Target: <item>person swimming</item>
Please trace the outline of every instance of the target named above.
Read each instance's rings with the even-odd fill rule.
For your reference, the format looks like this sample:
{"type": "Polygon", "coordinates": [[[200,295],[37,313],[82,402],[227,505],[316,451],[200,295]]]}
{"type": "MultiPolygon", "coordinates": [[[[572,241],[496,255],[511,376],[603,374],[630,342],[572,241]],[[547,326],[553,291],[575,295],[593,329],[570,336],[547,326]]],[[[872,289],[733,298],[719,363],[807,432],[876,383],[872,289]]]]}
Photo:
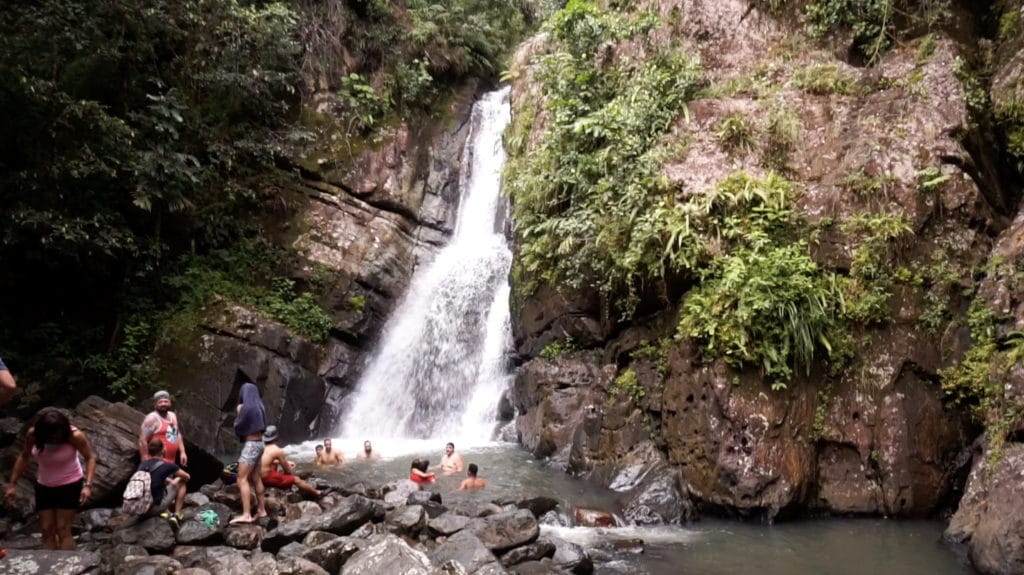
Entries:
{"type": "Polygon", "coordinates": [[[376,460],[380,458],[379,452],[375,451],[374,450],[370,441],[371,440],[365,440],[363,446],[363,450],[358,456],[359,459],[364,460],[376,460]]]}
{"type": "Polygon", "coordinates": [[[419,484],[426,483],[433,483],[436,479],[436,474],[427,472],[429,465],[429,460],[425,460],[415,459],[411,464],[410,471],[410,475],[409,479],[419,484]]]}
{"type": "Polygon", "coordinates": [[[486,487],[487,483],[485,479],[478,477],[478,467],[475,463],[470,463],[467,469],[467,478],[462,481],[457,489],[457,490],[478,489],[486,487]]]}

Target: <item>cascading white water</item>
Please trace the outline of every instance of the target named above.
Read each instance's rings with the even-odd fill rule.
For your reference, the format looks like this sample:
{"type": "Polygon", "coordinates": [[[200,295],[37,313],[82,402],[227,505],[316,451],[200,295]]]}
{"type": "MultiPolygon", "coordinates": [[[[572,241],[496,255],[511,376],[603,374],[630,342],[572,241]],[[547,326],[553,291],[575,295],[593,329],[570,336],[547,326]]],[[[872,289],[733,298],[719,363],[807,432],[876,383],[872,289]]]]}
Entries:
{"type": "Polygon", "coordinates": [[[352,408],[341,417],[342,438],[441,438],[458,442],[461,447],[489,442],[494,432],[498,398],[510,379],[505,359],[511,341],[508,276],[512,255],[502,232],[500,174],[505,158],[500,137],[509,120],[508,88],[485,95],[473,108],[470,137],[463,155],[460,187],[461,203],[453,237],[430,264],[414,273],[409,290],[384,328],[382,340],[356,390],[352,408]]]}

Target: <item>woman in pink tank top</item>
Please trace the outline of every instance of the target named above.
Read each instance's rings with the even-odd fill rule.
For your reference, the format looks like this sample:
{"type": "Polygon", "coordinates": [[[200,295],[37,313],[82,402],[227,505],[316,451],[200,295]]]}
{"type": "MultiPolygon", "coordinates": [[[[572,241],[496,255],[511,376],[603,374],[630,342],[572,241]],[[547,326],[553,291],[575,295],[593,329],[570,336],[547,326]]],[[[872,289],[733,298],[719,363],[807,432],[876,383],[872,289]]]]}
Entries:
{"type": "Polygon", "coordinates": [[[71,532],[72,522],[79,506],[85,503],[91,495],[91,487],[96,465],[96,458],[84,433],[71,425],[64,413],[54,410],[49,410],[40,414],[26,435],[24,447],[15,464],[5,496],[8,503],[13,503],[17,483],[26,469],[30,457],[37,458],[38,468],[35,487],[36,510],[39,515],[43,549],[74,549],[75,544],[71,532]],[[79,455],[87,461],[84,475],[79,455]]]}

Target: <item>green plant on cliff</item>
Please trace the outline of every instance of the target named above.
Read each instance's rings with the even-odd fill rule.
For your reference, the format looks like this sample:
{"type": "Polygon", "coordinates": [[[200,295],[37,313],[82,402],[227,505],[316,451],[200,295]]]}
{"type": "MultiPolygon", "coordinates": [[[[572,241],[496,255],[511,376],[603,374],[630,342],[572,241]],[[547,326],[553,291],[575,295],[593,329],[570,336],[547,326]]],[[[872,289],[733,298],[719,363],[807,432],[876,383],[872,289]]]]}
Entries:
{"type": "MultiPolygon", "coordinates": [[[[690,278],[698,284],[684,297],[677,336],[695,338],[709,356],[721,356],[735,364],[759,366],[779,388],[792,376],[794,366],[806,367],[817,350],[829,350],[829,335],[840,299],[832,276],[810,260],[806,224],[791,206],[795,193],[791,184],[774,172],[760,179],[739,171],[701,194],[675,189],[659,175],[663,139],[676,118],[685,115],[685,101],[698,88],[699,70],[695,60],[672,46],[651,45],[647,32],[658,22],[647,15],[634,16],[602,10],[590,2],[572,1],[548,23],[551,45],[537,61],[535,76],[544,95],[545,131],[529,144],[518,130],[505,174],[505,188],[514,200],[518,254],[515,273],[520,298],[539,284],[594,287],[624,319],[630,317],[639,299],[638,291],[671,275],[690,278]],[[612,57],[612,46],[631,38],[652,56],[643,62],[612,57]]],[[[763,148],[771,164],[784,165],[799,138],[800,119],[780,101],[775,101],[765,125],[763,148]]]]}
{"type": "Polygon", "coordinates": [[[776,100],[769,108],[763,124],[762,135],[762,164],[769,168],[782,171],[787,170],[790,157],[800,140],[802,125],[798,116],[780,100],[776,100]]]}
{"type": "Polygon", "coordinates": [[[636,371],[631,368],[625,368],[614,380],[611,388],[614,395],[623,395],[632,400],[638,408],[641,401],[646,395],[646,391],[640,382],[636,371]]]}
{"type": "Polygon", "coordinates": [[[364,311],[366,303],[366,297],[362,294],[358,294],[348,298],[347,302],[350,308],[351,308],[358,313],[362,313],[364,311]]]}
{"type": "Polygon", "coordinates": [[[708,266],[700,270],[701,282],[683,298],[678,335],[697,339],[709,355],[723,358],[735,365],[758,365],[776,388],[784,388],[795,367],[809,367],[817,349],[831,350],[830,334],[833,330],[839,297],[834,277],[817,266],[810,257],[808,246],[804,240],[807,224],[792,209],[794,190],[789,182],[774,173],[761,181],[741,172],[725,179],[707,201],[709,237],[719,244],[708,266]]]}
{"type": "Polygon", "coordinates": [[[949,0],[814,0],[806,6],[806,12],[811,24],[812,32],[819,36],[824,36],[837,30],[848,29],[854,33],[854,44],[862,57],[870,64],[875,64],[899,40],[904,32],[915,33],[932,28],[950,16],[949,0]]]}
{"type": "Polygon", "coordinates": [[[298,291],[294,281],[285,277],[294,255],[287,250],[262,241],[245,241],[229,249],[215,250],[203,256],[190,256],[182,259],[181,272],[167,277],[165,283],[176,293],[180,293],[180,299],[176,307],[168,314],[163,324],[173,337],[181,338],[201,322],[208,305],[218,297],[258,310],[314,341],[325,341],[333,324],[327,312],[317,304],[312,294],[298,291]]]}
{"type": "Polygon", "coordinates": [[[547,128],[537,142],[517,155],[511,155],[505,171],[505,190],[513,198],[519,253],[514,274],[535,283],[517,283],[517,289],[528,291],[538,283],[594,286],[628,315],[635,304],[634,287],[663,273],[663,242],[638,245],[649,236],[642,230],[651,214],[670,191],[659,175],[659,140],[684,110],[686,100],[697,87],[701,68],[694,57],[670,48],[648,45],[652,57],[642,61],[629,59],[611,60],[602,56],[612,45],[631,38],[643,44],[659,19],[649,14],[634,16],[599,9],[595,3],[573,0],[546,24],[552,47],[537,61],[536,78],[543,88],[547,128]]]}
{"type": "Polygon", "coordinates": [[[899,239],[912,233],[910,223],[903,215],[861,213],[856,215],[841,225],[841,231],[857,241],[850,266],[849,275],[841,282],[844,301],[843,314],[846,319],[860,324],[885,323],[890,317],[889,300],[891,296],[893,279],[890,269],[893,258],[897,252],[899,239]]]}
{"type": "Polygon", "coordinates": [[[295,281],[285,278],[275,278],[271,289],[265,291],[256,300],[259,307],[264,310],[273,318],[290,327],[301,334],[316,342],[322,342],[326,340],[333,325],[331,318],[315,300],[310,293],[297,294],[295,290],[295,281]]]}
{"type": "Polygon", "coordinates": [[[799,68],[794,73],[792,82],[795,87],[810,94],[823,95],[836,94],[849,95],[854,93],[856,86],[856,79],[853,74],[834,64],[815,64],[799,68]]]}
{"type": "Polygon", "coordinates": [[[720,144],[724,150],[732,154],[739,153],[746,153],[752,150],[756,144],[756,136],[754,127],[737,112],[725,117],[717,123],[716,135],[720,144]]]}
{"type": "Polygon", "coordinates": [[[997,337],[997,317],[982,296],[978,295],[972,301],[968,314],[968,322],[971,333],[971,345],[960,362],[953,367],[939,371],[942,388],[951,404],[968,408],[975,420],[985,426],[990,461],[999,460],[1006,442],[1008,432],[1024,418],[1024,408],[1004,393],[1004,378],[1009,369],[1021,360],[1020,339],[1012,333],[1001,343],[997,337]]]}
{"type": "Polygon", "coordinates": [[[565,338],[553,341],[544,346],[539,353],[540,357],[547,359],[554,359],[569,353],[580,350],[580,345],[570,336],[566,336],[565,338]]]}

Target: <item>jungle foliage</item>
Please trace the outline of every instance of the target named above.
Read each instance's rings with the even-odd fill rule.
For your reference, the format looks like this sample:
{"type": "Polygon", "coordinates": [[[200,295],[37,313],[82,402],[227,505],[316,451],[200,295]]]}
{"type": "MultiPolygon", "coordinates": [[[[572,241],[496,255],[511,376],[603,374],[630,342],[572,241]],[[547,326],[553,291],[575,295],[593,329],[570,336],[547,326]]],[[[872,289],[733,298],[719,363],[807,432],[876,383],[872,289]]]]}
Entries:
{"type": "MultiPolygon", "coordinates": [[[[651,33],[659,23],[651,15],[599,10],[594,3],[573,0],[546,24],[552,43],[536,62],[536,79],[543,88],[546,130],[535,144],[527,145],[519,132],[533,123],[513,125],[508,136],[510,156],[504,185],[513,199],[519,254],[514,271],[521,291],[528,292],[539,282],[596,289],[624,320],[633,316],[642,290],[671,279],[695,284],[682,300],[677,336],[694,338],[710,356],[723,357],[734,364],[758,366],[778,386],[784,386],[796,366],[808,367],[815,352],[830,350],[830,335],[843,298],[835,277],[810,260],[807,225],[793,207],[796,190],[784,177],[772,172],[761,179],[739,171],[709,190],[694,194],[671,185],[659,173],[663,160],[673,152],[664,143],[674,122],[686,114],[686,102],[701,85],[700,65],[694,56],[671,44],[658,44],[651,33]],[[628,45],[642,48],[648,56],[644,61],[610,56],[611,47],[628,45]]],[[[722,126],[723,138],[742,142],[746,137],[722,126]]],[[[785,151],[779,151],[779,164],[785,164],[785,151]]]]}
{"type": "Polygon", "coordinates": [[[305,284],[294,282],[295,254],[272,246],[268,222],[288,216],[287,175],[279,172],[315,138],[302,111],[313,108],[314,96],[332,95],[339,118],[352,129],[343,138],[366,136],[387,122],[430,109],[452,92],[452,85],[474,77],[495,76],[502,60],[533,16],[527,4],[462,0],[387,2],[372,0],[283,1],[243,0],[10,0],[0,12],[0,256],[0,290],[7,302],[0,309],[0,353],[24,381],[52,382],[68,402],[85,393],[109,390],[124,395],[156,376],[150,352],[166,326],[195,322],[194,311],[217,294],[255,307],[314,339],[324,339],[331,325],[305,284]]]}

